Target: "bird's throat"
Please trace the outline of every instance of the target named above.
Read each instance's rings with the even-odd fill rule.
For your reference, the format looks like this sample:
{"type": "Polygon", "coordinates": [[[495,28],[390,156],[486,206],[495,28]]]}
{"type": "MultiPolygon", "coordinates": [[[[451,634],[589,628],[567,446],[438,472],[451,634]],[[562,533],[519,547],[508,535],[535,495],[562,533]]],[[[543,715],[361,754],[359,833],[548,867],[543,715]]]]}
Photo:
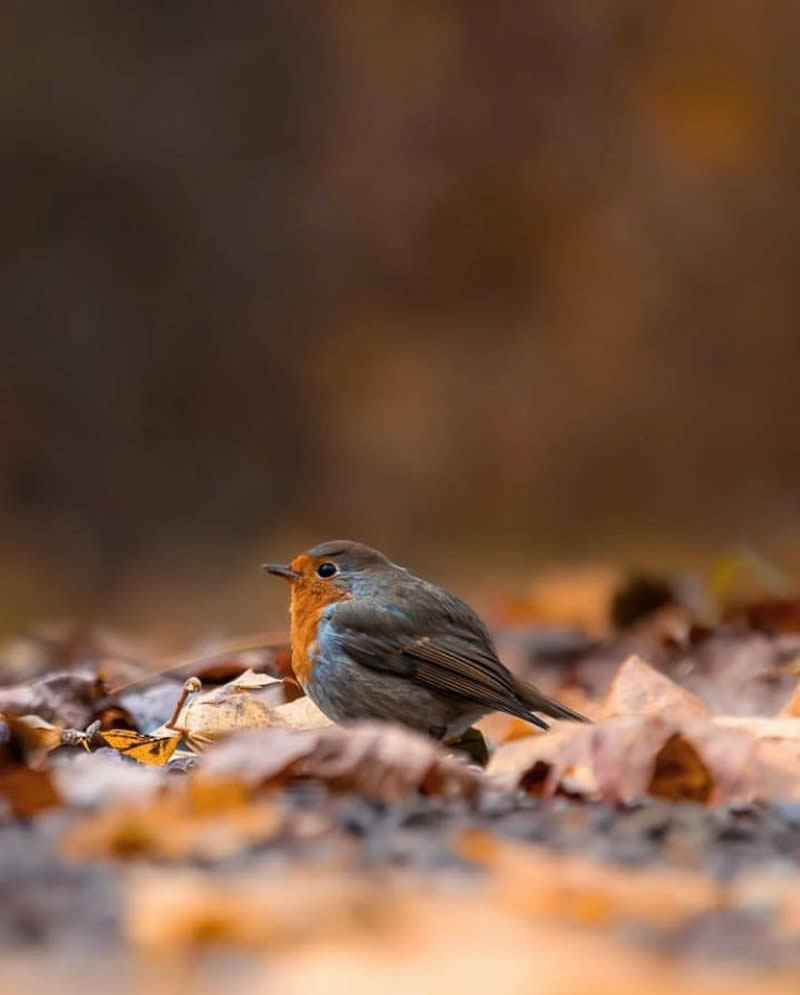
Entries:
{"type": "Polygon", "coordinates": [[[310,678],[314,660],[318,653],[318,628],[323,614],[329,605],[352,597],[348,592],[329,583],[308,581],[292,585],[290,604],[292,667],[295,677],[305,690],[310,678]]]}

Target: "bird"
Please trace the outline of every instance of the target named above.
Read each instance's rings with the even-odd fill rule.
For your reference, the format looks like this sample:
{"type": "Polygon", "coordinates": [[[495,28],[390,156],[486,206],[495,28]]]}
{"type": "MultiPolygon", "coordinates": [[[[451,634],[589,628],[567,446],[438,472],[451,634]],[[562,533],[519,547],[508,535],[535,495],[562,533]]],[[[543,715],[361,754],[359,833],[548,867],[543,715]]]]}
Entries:
{"type": "Polygon", "coordinates": [[[439,740],[450,741],[464,734],[481,717],[491,711],[505,712],[546,730],[549,725],[537,712],[558,719],[589,721],[583,715],[543,694],[537,687],[513,675],[499,659],[486,626],[477,614],[459,597],[415,575],[369,546],[349,540],[332,540],[313,547],[293,558],[289,564],[265,563],[263,569],[290,582],[292,670],[306,694],[328,718],[337,723],[367,719],[397,722],[439,740]]]}

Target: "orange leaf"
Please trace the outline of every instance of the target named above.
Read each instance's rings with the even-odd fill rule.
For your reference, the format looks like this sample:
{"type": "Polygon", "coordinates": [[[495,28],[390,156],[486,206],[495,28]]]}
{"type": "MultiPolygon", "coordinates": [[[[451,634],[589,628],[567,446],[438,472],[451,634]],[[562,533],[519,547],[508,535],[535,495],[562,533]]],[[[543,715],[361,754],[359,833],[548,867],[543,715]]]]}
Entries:
{"type": "Polygon", "coordinates": [[[122,754],[143,764],[154,766],[161,766],[168,762],[181,739],[180,734],[169,737],[163,736],[150,736],[127,730],[108,730],[96,733],[97,739],[122,754]]]}

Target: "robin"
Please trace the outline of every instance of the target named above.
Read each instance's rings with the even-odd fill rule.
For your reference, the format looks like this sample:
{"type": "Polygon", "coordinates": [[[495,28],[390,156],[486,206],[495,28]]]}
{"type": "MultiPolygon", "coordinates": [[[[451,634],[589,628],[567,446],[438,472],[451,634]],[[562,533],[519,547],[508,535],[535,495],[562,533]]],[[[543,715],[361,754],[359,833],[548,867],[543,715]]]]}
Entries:
{"type": "Polygon", "coordinates": [[[535,711],[560,719],[587,721],[582,715],[542,694],[536,687],[515,677],[499,660],[486,627],[471,608],[454,595],[410,573],[373,548],[352,541],[338,540],[321,544],[295,557],[289,565],[264,564],[264,570],[288,580],[291,586],[292,670],[308,696],[334,722],[362,719],[397,721],[440,740],[457,738],[488,711],[503,711],[547,730],[548,725],[535,711]]]}

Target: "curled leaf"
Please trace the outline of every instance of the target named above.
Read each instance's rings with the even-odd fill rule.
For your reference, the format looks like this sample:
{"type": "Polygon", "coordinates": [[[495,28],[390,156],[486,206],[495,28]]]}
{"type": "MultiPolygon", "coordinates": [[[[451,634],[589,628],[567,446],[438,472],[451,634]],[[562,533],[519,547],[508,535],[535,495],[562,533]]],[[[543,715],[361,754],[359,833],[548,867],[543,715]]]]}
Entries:
{"type": "Polygon", "coordinates": [[[589,726],[560,723],[547,734],[504,744],[492,758],[487,773],[547,798],[558,792],[615,803],[632,801],[649,794],[670,801],[690,800],[712,804],[795,799],[800,793],[795,773],[800,755],[800,741],[796,738],[762,738],[743,723],[731,725],[700,719],[678,722],[658,715],[618,717],[589,726]]]}
{"type": "Polygon", "coordinates": [[[370,797],[386,801],[397,800],[418,789],[435,794],[462,794],[469,797],[476,795],[482,784],[482,776],[462,763],[449,757],[438,744],[419,734],[399,726],[365,722],[346,727],[333,727],[295,732],[284,729],[266,729],[241,732],[208,752],[202,760],[200,769],[209,775],[238,781],[253,789],[299,776],[320,779],[332,789],[358,791],[370,797]]]}
{"type": "Polygon", "coordinates": [[[695,695],[681,687],[633,653],[621,664],[614,678],[599,716],[605,718],[627,715],[650,715],[661,713],[674,719],[704,717],[710,716],[710,709],[695,695]]]}
{"type": "Polygon", "coordinates": [[[0,687],[0,712],[8,716],[36,715],[45,721],[76,728],[84,728],[91,719],[95,705],[105,693],[102,682],[93,676],[72,672],[64,672],[12,686],[0,687]]]}

